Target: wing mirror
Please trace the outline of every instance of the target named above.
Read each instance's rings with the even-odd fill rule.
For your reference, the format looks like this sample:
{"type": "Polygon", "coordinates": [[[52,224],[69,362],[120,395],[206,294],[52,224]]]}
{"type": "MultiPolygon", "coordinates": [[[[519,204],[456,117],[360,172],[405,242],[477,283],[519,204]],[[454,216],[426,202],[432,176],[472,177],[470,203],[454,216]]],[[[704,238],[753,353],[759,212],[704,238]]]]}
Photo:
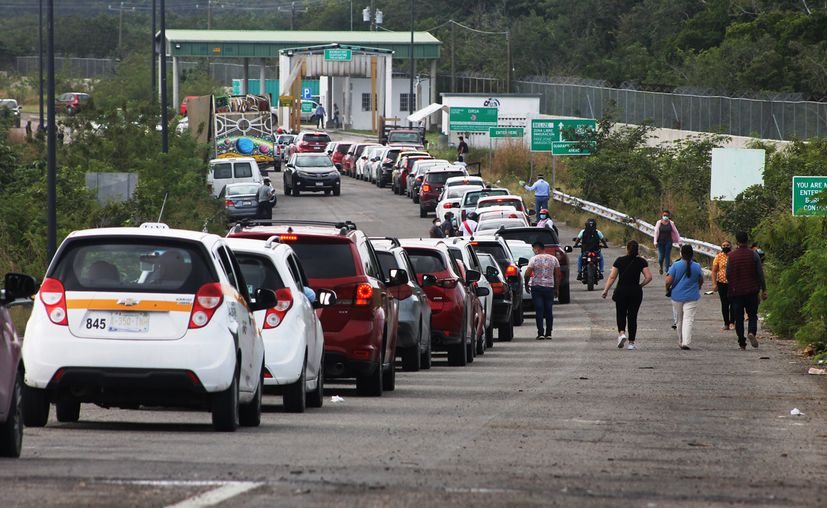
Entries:
{"type": "Polygon", "coordinates": [[[320,289],[317,293],[317,297],[311,306],[315,309],[330,307],[336,304],[337,300],[337,296],[335,292],[329,289],[320,289]]]}
{"type": "Polygon", "coordinates": [[[499,274],[499,270],[496,268],[492,266],[488,266],[486,269],[486,277],[490,277],[491,278],[495,277],[499,274]]]}
{"type": "Polygon", "coordinates": [[[564,252],[569,253],[571,253],[573,250],[571,246],[566,245],[564,248],[564,252]]]}
{"type": "Polygon", "coordinates": [[[38,290],[39,286],[35,278],[28,275],[17,273],[6,273],[4,281],[4,292],[2,301],[6,303],[10,303],[18,299],[28,298],[35,294],[38,290]]]}
{"type": "Polygon", "coordinates": [[[251,304],[251,309],[254,311],[267,309],[275,307],[279,303],[275,292],[269,289],[263,288],[257,288],[254,292],[254,300],[251,304]]]}
{"type": "Polygon", "coordinates": [[[470,284],[476,282],[478,282],[481,278],[481,274],[479,271],[473,270],[467,270],[466,273],[466,283],[470,284]]]}
{"type": "Polygon", "coordinates": [[[529,264],[529,260],[528,259],[524,257],[520,257],[518,260],[518,266],[521,267],[527,266],[529,264]]]}
{"type": "Polygon", "coordinates": [[[424,274],[422,277],[422,282],[421,287],[426,288],[424,287],[435,286],[437,283],[437,277],[431,274],[424,274]]]}
{"type": "Polygon", "coordinates": [[[400,269],[390,269],[389,272],[389,276],[388,285],[393,286],[398,286],[403,285],[408,283],[409,279],[408,275],[406,270],[400,269]]]}
{"type": "Polygon", "coordinates": [[[490,290],[488,288],[484,287],[476,287],[475,292],[478,297],[482,297],[487,296],[490,294],[490,290]]]}

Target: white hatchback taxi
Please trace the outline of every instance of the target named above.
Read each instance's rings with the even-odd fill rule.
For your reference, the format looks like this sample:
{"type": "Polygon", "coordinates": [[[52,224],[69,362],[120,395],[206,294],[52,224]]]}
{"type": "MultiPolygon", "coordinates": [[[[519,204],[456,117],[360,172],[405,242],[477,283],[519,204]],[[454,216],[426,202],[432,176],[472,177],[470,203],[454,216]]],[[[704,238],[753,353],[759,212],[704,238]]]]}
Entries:
{"type": "Polygon", "coordinates": [[[250,296],[240,266],[223,238],[216,235],[168,228],[165,224],[152,223],[130,228],[105,228],[73,232],[64,240],[49,266],[26,327],[23,355],[25,372],[24,419],[26,426],[46,426],[51,403],[55,403],[58,422],[71,422],[79,420],[81,403],[93,403],[103,407],[137,409],[143,406],[166,406],[210,410],[215,430],[232,432],[239,425],[256,427],[260,423],[264,352],[263,342],[252,312],[277,305],[275,292],[263,289],[250,296]]]}
{"type": "Polygon", "coordinates": [[[323,330],[315,310],[335,304],[335,292],[322,289],[317,296],[310,287],[303,268],[296,254],[289,245],[278,243],[275,237],[267,241],[238,238],[226,238],[227,243],[237,258],[250,293],[261,287],[275,291],[278,303],[275,307],[255,312],[257,326],[261,329],[265,350],[265,363],[264,380],[265,392],[282,393],[285,410],[292,412],[303,412],[306,406],[321,407],[323,403],[324,366],[323,362],[324,342],[323,330]]]}

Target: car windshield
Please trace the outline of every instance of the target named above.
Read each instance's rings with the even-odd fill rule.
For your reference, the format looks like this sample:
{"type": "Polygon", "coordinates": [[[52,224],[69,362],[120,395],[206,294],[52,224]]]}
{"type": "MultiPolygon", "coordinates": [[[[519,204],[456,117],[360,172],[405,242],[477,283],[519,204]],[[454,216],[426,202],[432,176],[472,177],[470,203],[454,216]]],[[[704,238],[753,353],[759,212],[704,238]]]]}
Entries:
{"type": "Polygon", "coordinates": [[[390,252],[376,251],[377,256],[383,273],[388,277],[391,269],[398,269],[399,267],[398,263],[394,255],[390,252]]]}
{"type": "Polygon", "coordinates": [[[496,219],[492,220],[488,220],[481,222],[478,226],[477,231],[486,231],[499,229],[501,227],[507,228],[520,227],[524,227],[526,226],[525,222],[518,219],[496,219]]]}
{"type": "Polygon", "coordinates": [[[352,277],[356,275],[356,269],[350,243],[290,243],[291,246],[301,261],[307,277],[311,279],[326,279],[352,277]]]}
{"type": "Polygon", "coordinates": [[[430,274],[447,271],[447,268],[442,257],[438,252],[424,249],[410,249],[406,248],[413,267],[417,274],[430,274]]]}
{"type": "Polygon", "coordinates": [[[2,107],[12,109],[17,108],[18,104],[17,104],[16,100],[10,99],[0,99],[0,107],[2,107]]]}
{"type": "Polygon", "coordinates": [[[462,176],[462,172],[444,171],[440,171],[436,172],[427,173],[425,177],[429,184],[444,184],[447,179],[453,177],[458,176],[462,176]]]}
{"type": "Polygon", "coordinates": [[[318,134],[305,134],[303,137],[303,141],[310,142],[321,142],[328,143],[331,141],[330,136],[324,133],[318,134]]]}
{"type": "Polygon", "coordinates": [[[232,163],[219,163],[213,165],[213,179],[227,179],[232,178],[232,163]]]}
{"type": "Polygon", "coordinates": [[[500,265],[507,264],[511,262],[510,258],[507,252],[503,247],[503,246],[496,242],[480,242],[475,245],[475,250],[478,252],[490,254],[500,265]]]}
{"type": "Polygon", "coordinates": [[[266,256],[235,251],[235,255],[239,264],[250,295],[253,295],[256,288],[262,288],[269,289],[274,291],[285,287],[280,275],[270,259],[266,256]]]}
{"type": "Polygon", "coordinates": [[[480,209],[497,206],[512,206],[518,210],[522,210],[522,203],[519,198],[509,199],[500,198],[495,200],[485,201],[477,204],[477,209],[480,209]]]}
{"type": "Polygon", "coordinates": [[[49,276],[60,280],[67,291],[161,292],[195,294],[204,283],[218,281],[204,260],[203,246],[190,242],[104,237],[99,237],[92,239],[75,240],[60,253],[60,258],[49,276]]]}
{"type": "Polygon", "coordinates": [[[258,191],[259,184],[243,184],[241,185],[230,185],[226,186],[226,195],[228,196],[251,195],[255,195],[258,191]]]}
{"type": "Polygon", "coordinates": [[[403,142],[416,143],[420,143],[420,137],[419,133],[415,132],[391,132],[389,135],[389,142],[393,142],[398,143],[403,142]]]}
{"type": "Polygon", "coordinates": [[[296,167],[327,167],[333,165],[329,157],[325,155],[308,155],[304,156],[296,157],[295,162],[296,167]]]}
{"type": "Polygon", "coordinates": [[[523,242],[510,242],[509,240],[508,244],[510,249],[515,257],[518,258],[522,257],[525,258],[530,259],[534,254],[532,246],[523,242]]]}
{"type": "Polygon", "coordinates": [[[471,207],[476,206],[477,202],[483,197],[494,196],[508,195],[509,191],[505,189],[499,190],[487,190],[475,191],[467,193],[464,200],[463,207],[471,207]]]}

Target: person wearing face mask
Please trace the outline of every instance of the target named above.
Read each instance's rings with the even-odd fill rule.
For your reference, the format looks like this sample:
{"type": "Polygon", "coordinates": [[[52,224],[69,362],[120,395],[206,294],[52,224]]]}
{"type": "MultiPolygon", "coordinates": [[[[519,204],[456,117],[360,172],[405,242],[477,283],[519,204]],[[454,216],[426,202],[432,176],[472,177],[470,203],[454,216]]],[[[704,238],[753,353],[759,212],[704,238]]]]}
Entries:
{"type": "Polygon", "coordinates": [[[663,275],[664,269],[668,272],[671,265],[671,253],[673,245],[680,243],[680,236],[676,226],[670,218],[670,212],[664,209],[661,219],[654,225],[654,244],[658,250],[659,273],[663,275]]]}
{"type": "Polygon", "coordinates": [[[729,285],[726,272],[728,257],[732,247],[730,240],[724,240],[721,245],[721,250],[714,259],[712,265],[712,279],[713,291],[717,291],[719,295],[721,303],[722,314],[724,322],[723,330],[730,330],[734,329],[734,318],[731,305],[728,294],[729,285]]]}
{"type": "Polygon", "coordinates": [[[432,226],[429,231],[430,238],[444,238],[445,236],[440,223],[439,218],[435,217],[432,221],[432,226]]]}
{"type": "Polygon", "coordinates": [[[554,230],[554,225],[552,220],[547,209],[544,208],[539,211],[538,218],[539,219],[536,225],[536,227],[542,228],[546,228],[554,230]]]}

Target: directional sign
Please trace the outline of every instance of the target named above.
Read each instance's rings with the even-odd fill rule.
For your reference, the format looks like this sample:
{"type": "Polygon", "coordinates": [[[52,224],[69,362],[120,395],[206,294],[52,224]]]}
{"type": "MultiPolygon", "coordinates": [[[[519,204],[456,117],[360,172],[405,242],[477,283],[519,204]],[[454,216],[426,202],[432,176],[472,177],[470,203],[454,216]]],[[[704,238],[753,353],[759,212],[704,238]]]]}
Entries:
{"type": "Polygon", "coordinates": [[[596,130],[596,121],[592,119],[565,119],[552,118],[548,119],[531,119],[531,151],[538,152],[550,152],[554,155],[590,155],[590,151],[579,146],[581,142],[576,138],[589,130],[596,130]]]}
{"type": "Polygon", "coordinates": [[[497,127],[498,119],[498,109],[493,107],[450,107],[449,114],[449,130],[463,132],[488,132],[490,127],[497,127]]]}
{"type": "Polygon", "coordinates": [[[308,102],[302,101],[301,106],[301,112],[305,113],[309,113],[313,111],[313,104],[312,102],[308,102]]]}
{"type": "Polygon", "coordinates": [[[492,138],[520,138],[524,137],[525,131],[524,127],[490,127],[489,130],[489,136],[492,138]]]}
{"type": "Polygon", "coordinates": [[[303,99],[307,99],[308,100],[312,99],[312,92],[310,88],[303,88],[302,97],[303,99]]]}
{"type": "Polygon", "coordinates": [[[350,62],[352,59],[352,49],[324,49],[324,59],[327,61],[333,61],[350,62]]]}
{"type": "Polygon", "coordinates": [[[794,216],[827,216],[827,197],[819,201],[819,197],[827,195],[827,176],[794,176],[792,183],[792,211],[794,216]]]}

